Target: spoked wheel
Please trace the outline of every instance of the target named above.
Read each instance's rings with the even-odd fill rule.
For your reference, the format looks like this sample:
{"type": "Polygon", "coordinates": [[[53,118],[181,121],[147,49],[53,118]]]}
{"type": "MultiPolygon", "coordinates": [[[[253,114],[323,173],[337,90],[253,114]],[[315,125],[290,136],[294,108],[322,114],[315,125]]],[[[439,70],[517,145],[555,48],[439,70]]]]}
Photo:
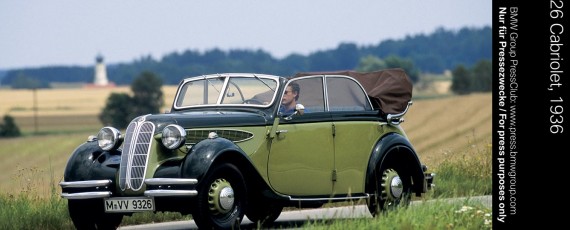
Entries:
{"type": "Polygon", "coordinates": [[[247,200],[246,195],[246,189],[243,177],[240,171],[232,164],[226,163],[216,166],[210,170],[198,188],[198,194],[196,202],[197,208],[193,213],[193,218],[200,229],[238,229],[245,213],[247,200]]]}
{"type": "Polygon", "coordinates": [[[73,222],[75,227],[79,230],[86,229],[117,229],[122,221],[123,214],[105,213],[103,200],[97,199],[86,199],[84,200],[68,200],[68,208],[69,214],[73,222]]]}
{"type": "Polygon", "coordinates": [[[389,210],[401,206],[405,206],[409,204],[411,197],[411,178],[401,169],[397,170],[386,163],[386,166],[383,165],[377,168],[373,184],[374,196],[369,202],[368,206],[370,213],[374,216],[380,212],[389,210]]]}

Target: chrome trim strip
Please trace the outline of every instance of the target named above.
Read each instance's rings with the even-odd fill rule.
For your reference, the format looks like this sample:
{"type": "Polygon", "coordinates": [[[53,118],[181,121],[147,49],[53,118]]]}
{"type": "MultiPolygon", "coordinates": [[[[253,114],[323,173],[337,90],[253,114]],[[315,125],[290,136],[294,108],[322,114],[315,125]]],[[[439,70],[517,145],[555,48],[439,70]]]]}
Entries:
{"type": "Polygon", "coordinates": [[[94,187],[98,187],[110,185],[113,182],[110,180],[89,180],[87,181],[79,181],[61,182],[59,183],[62,188],[79,188],[94,187]]]}
{"type": "Polygon", "coordinates": [[[197,184],[199,180],[195,179],[194,179],[174,178],[150,178],[144,180],[145,184],[150,185],[188,185],[197,184]]]}
{"type": "Polygon", "coordinates": [[[293,198],[290,196],[288,196],[288,197],[290,201],[319,201],[344,200],[350,200],[365,199],[369,199],[371,195],[367,194],[366,195],[360,196],[342,197],[316,198],[293,198]]]}
{"type": "Polygon", "coordinates": [[[194,196],[198,195],[198,192],[195,190],[148,190],[144,192],[144,195],[150,197],[156,197],[175,196],[194,196]]]}
{"type": "Polygon", "coordinates": [[[323,90],[323,94],[325,106],[324,111],[330,111],[329,107],[328,92],[327,81],[324,74],[321,78],[322,80],[323,90]]]}
{"type": "Polygon", "coordinates": [[[70,193],[63,193],[62,192],[61,197],[68,199],[86,199],[101,198],[105,198],[110,197],[112,193],[108,191],[104,191],[106,192],[90,192],[70,193]]]}

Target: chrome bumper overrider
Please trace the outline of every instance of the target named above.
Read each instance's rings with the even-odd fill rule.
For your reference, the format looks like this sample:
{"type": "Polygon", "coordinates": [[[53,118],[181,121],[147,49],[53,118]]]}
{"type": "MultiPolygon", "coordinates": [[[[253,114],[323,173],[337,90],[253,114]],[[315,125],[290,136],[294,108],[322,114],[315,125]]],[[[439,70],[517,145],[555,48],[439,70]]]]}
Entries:
{"type": "MultiPolygon", "coordinates": [[[[162,197],[166,196],[173,197],[195,196],[199,193],[193,187],[198,183],[197,179],[167,178],[153,178],[149,179],[145,179],[144,182],[148,188],[144,193],[145,196],[150,197],[162,197]]],[[[63,192],[62,192],[61,197],[68,199],[85,199],[104,198],[111,197],[113,188],[108,187],[113,184],[111,180],[91,180],[87,181],[59,182],[63,192]]]]}
{"type": "Polygon", "coordinates": [[[428,190],[435,186],[435,184],[433,184],[433,180],[435,176],[435,173],[425,173],[425,177],[427,184],[426,182],[427,188],[428,190]]]}

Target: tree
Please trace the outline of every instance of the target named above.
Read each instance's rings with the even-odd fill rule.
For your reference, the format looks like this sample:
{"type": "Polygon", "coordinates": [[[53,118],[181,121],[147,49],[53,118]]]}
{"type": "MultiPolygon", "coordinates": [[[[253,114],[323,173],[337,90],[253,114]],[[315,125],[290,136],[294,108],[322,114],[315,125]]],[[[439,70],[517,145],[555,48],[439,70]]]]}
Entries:
{"type": "Polygon", "coordinates": [[[106,126],[112,126],[118,128],[126,128],[131,120],[135,117],[131,116],[133,108],[132,98],[128,94],[124,93],[112,93],[107,99],[106,104],[103,110],[99,116],[100,121],[106,126]]]}
{"type": "Polygon", "coordinates": [[[16,137],[21,135],[21,133],[13,118],[9,115],[5,115],[3,119],[4,119],[4,124],[0,124],[0,137],[16,137]]]}
{"type": "Polygon", "coordinates": [[[141,115],[159,113],[160,109],[164,105],[163,97],[163,93],[161,89],[163,81],[152,72],[144,71],[137,77],[136,77],[131,85],[131,89],[134,95],[131,97],[130,95],[123,93],[112,93],[107,100],[104,108],[99,117],[100,121],[105,125],[110,125],[119,128],[126,128],[132,119],[141,115]]]}
{"type": "Polygon", "coordinates": [[[42,82],[36,78],[21,74],[19,74],[19,75],[15,77],[11,85],[13,89],[27,89],[44,88],[48,88],[47,83],[42,82]]]}
{"type": "Polygon", "coordinates": [[[381,59],[377,57],[372,55],[368,55],[367,57],[361,58],[356,70],[362,72],[370,72],[377,71],[389,68],[402,68],[410,78],[411,82],[416,82],[419,78],[419,71],[414,67],[413,62],[409,59],[403,59],[393,55],[389,56],[384,59],[381,59]]]}
{"type": "Polygon", "coordinates": [[[469,71],[462,65],[458,65],[452,72],[452,81],[451,90],[456,93],[461,94],[466,94],[471,92],[472,83],[469,71]]]}
{"type": "Polygon", "coordinates": [[[387,68],[402,68],[407,74],[410,77],[411,81],[415,83],[419,78],[419,71],[414,67],[414,63],[411,59],[401,58],[392,54],[384,59],[387,68]]]}
{"type": "Polygon", "coordinates": [[[162,80],[153,73],[146,71],[140,74],[133,82],[131,85],[131,89],[134,93],[133,100],[133,112],[137,115],[142,115],[146,114],[159,113],[164,103],[163,93],[161,89],[162,85],[162,80]]]}
{"type": "Polygon", "coordinates": [[[384,61],[377,57],[372,55],[368,55],[360,59],[360,61],[357,67],[356,68],[357,71],[362,72],[370,72],[382,70],[387,68],[386,64],[384,61]]]}
{"type": "Polygon", "coordinates": [[[471,73],[473,84],[473,91],[484,92],[490,92],[492,89],[492,64],[490,60],[479,60],[473,67],[471,71],[471,73]]]}

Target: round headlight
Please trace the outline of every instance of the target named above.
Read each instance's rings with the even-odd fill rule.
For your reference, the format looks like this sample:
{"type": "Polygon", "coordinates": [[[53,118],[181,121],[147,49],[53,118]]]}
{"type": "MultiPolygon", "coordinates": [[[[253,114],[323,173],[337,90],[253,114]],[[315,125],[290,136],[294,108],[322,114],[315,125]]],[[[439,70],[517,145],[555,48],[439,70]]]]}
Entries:
{"type": "Polygon", "coordinates": [[[178,148],[183,144],[184,144],[186,137],[186,131],[181,126],[177,125],[167,125],[162,132],[162,142],[165,147],[169,149],[174,149],[178,148]]]}
{"type": "Polygon", "coordinates": [[[115,128],[111,127],[103,127],[99,132],[97,136],[98,145],[104,150],[106,151],[114,149],[117,149],[120,145],[121,143],[120,138],[121,132],[115,128]]]}

